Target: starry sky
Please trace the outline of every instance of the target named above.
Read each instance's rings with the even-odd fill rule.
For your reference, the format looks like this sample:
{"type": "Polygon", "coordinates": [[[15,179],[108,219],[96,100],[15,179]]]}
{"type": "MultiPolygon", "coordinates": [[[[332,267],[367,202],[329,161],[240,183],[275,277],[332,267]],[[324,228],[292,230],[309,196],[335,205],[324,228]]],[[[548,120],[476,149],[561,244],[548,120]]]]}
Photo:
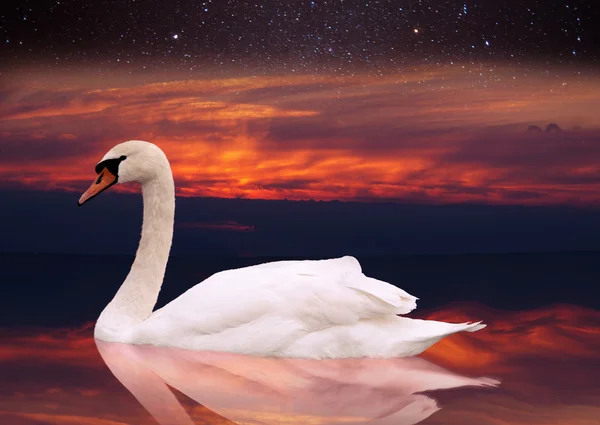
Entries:
{"type": "Polygon", "coordinates": [[[209,68],[221,71],[245,70],[254,74],[281,71],[291,73],[328,72],[348,74],[364,71],[383,73],[413,62],[442,65],[465,61],[509,61],[514,64],[527,63],[533,60],[548,64],[567,64],[597,62],[598,50],[593,41],[599,34],[594,22],[598,7],[591,1],[506,0],[502,1],[434,0],[397,1],[393,0],[315,0],[263,1],[129,0],[114,2],[65,0],[55,1],[35,1],[25,0],[2,10],[0,17],[0,33],[3,39],[1,54],[4,67],[17,63],[26,66],[43,67],[87,65],[101,69],[118,65],[132,72],[142,69],[174,69],[197,70],[209,68]]]}
{"type": "MultiPolygon", "coordinates": [[[[3,251],[88,251],[104,245],[87,245],[84,239],[59,237],[52,231],[68,225],[85,228],[85,212],[73,217],[63,200],[77,197],[93,181],[93,165],[114,145],[129,138],[155,142],[167,153],[174,172],[178,198],[223,198],[207,213],[194,201],[181,201],[178,210],[187,234],[214,232],[239,234],[223,252],[269,254],[276,235],[291,227],[282,220],[271,233],[265,230],[275,222],[262,220],[266,211],[293,214],[301,229],[317,229],[322,237],[307,246],[300,231],[286,252],[300,255],[338,253],[351,246],[371,252],[481,252],[590,249],[600,248],[600,231],[592,214],[600,204],[600,93],[597,9],[590,1],[369,1],[365,0],[261,2],[231,1],[154,1],[87,2],[70,0],[14,3],[0,12],[0,164],[0,190],[10,207],[3,210],[3,251]],[[385,236],[409,231],[410,223],[391,219],[401,204],[429,204],[432,210],[401,210],[406,221],[428,217],[400,244],[385,236]],[[338,218],[342,211],[362,223],[352,242],[339,238],[347,233],[338,218]],[[35,227],[28,220],[24,207],[46,210],[46,226],[35,227]],[[461,215],[440,207],[467,204],[461,215]],[[285,206],[298,201],[322,201],[309,207],[285,206]],[[322,251],[326,239],[339,241],[337,247],[322,251]],[[543,224],[553,223],[554,238],[543,230],[543,224]],[[368,214],[352,202],[373,205],[368,214]],[[472,204],[485,204],[487,209],[468,209],[472,204]],[[245,205],[227,201],[244,199],[245,205]]],[[[127,217],[129,202],[118,202],[108,194],[89,208],[127,217]]],[[[120,185],[110,190],[124,196],[140,188],[120,185]]]]}

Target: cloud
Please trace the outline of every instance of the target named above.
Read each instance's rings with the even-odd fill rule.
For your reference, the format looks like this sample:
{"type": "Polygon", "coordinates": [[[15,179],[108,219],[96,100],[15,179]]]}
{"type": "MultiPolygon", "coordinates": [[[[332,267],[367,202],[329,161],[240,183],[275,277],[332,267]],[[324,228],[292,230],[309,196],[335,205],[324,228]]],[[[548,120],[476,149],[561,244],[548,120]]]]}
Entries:
{"type": "Polygon", "coordinates": [[[115,80],[121,87],[99,88],[88,82],[60,90],[34,79],[21,81],[0,100],[0,186],[5,187],[80,190],[94,177],[89,174],[93,164],[113,145],[126,139],[144,139],[160,144],[170,157],[180,196],[241,197],[271,199],[304,199],[405,200],[448,203],[475,202],[510,204],[599,204],[600,123],[593,111],[600,107],[597,97],[592,96],[600,82],[563,77],[560,83],[533,74],[515,80],[510,69],[494,69],[497,79],[478,83],[473,65],[462,67],[412,70],[386,77],[275,76],[176,81],[133,85],[115,80]],[[523,132],[529,122],[559,122],[567,127],[582,126],[588,130],[538,134],[523,132]]]}

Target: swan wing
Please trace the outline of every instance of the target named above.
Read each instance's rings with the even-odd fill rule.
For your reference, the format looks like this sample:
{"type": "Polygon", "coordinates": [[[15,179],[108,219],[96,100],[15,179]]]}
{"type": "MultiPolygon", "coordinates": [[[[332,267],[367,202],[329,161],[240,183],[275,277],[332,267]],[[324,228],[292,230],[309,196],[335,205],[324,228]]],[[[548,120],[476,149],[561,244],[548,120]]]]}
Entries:
{"type": "Polygon", "coordinates": [[[219,272],[193,287],[161,309],[132,331],[131,342],[220,351],[229,351],[259,354],[276,354],[307,334],[340,325],[353,325],[362,320],[382,318],[407,313],[415,308],[417,298],[390,284],[364,275],[358,261],[351,256],[327,260],[281,261],[219,272]]]}
{"type": "MultiPolygon", "coordinates": [[[[353,290],[377,304],[383,303],[396,308],[392,314],[405,314],[416,308],[416,303],[418,299],[399,288],[386,282],[365,276],[357,259],[351,256],[346,256],[339,258],[323,260],[279,261],[261,264],[237,270],[279,270],[302,276],[316,278],[312,281],[313,285],[320,279],[326,279],[326,282],[319,282],[316,291],[331,290],[333,286],[327,285],[335,283],[347,289],[353,290]]],[[[381,310],[381,314],[390,314],[387,310],[381,310]]]]}

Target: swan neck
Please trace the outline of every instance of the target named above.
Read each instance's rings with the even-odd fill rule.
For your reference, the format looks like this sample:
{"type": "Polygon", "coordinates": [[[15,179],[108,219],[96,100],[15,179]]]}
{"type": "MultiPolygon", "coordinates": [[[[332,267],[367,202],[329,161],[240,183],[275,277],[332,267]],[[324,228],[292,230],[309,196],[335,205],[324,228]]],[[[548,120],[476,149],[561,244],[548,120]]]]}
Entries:
{"type": "Polygon", "coordinates": [[[122,341],[122,336],[129,329],[141,323],[150,316],[157,301],[164,277],[173,237],[175,199],[173,178],[169,166],[166,172],[156,178],[142,184],[143,206],[143,220],[141,237],[135,258],[129,273],[115,296],[102,313],[97,321],[95,334],[98,339],[116,341],[122,341]]]}

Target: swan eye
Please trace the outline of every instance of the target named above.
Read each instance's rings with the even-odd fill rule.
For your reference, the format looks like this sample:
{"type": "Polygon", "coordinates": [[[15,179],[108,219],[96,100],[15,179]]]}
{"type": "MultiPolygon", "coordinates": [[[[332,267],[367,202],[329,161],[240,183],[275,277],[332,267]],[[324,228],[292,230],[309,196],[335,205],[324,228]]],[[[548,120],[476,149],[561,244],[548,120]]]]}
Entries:
{"type": "Polygon", "coordinates": [[[113,175],[117,176],[118,172],[119,164],[128,157],[124,155],[120,156],[122,157],[112,159],[108,159],[101,162],[96,165],[95,170],[98,175],[105,168],[107,168],[113,175]]]}

